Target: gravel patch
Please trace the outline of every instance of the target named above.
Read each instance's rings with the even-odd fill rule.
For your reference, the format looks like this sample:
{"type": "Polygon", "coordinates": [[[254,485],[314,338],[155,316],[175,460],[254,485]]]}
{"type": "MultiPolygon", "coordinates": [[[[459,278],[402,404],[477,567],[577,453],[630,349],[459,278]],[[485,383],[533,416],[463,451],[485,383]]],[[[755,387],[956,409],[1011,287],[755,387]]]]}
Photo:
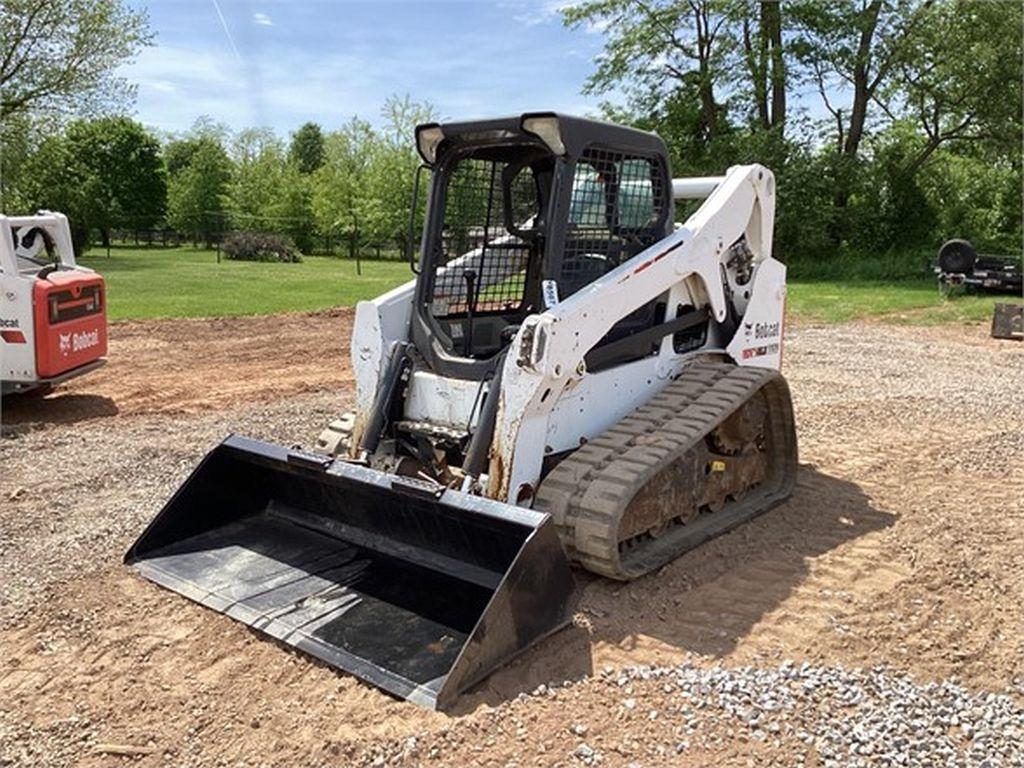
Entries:
{"type": "MultiPolygon", "coordinates": [[[[416,765],[424,756],[450,765],[449,753],[482,733],[508,732],[510,722],[524,735],[523,716],[539,706],[570,712],[575,722],[565,730],[568,737],[549,757],[565,766],[627,765],[635,767],[672,764],[689,755],[705,755],[725,745],[745,744],[765,760],[787,765],[858,766],[988,768],[1024,766],[1024,709],[1011,694],[973,693],[953,680],[922,683],[883,667],[865,670],[786,662],[773,668],[681,665],[674,667],[640,667],[617,671],[607,668],[600,676],[577,683],[542,687],[489,711],[476,722],[460,723],[440,735],[426,733],[376,745],[358,757],[358,766],[416,765]],[[576,702],[597,697],[606,701],[605,712],[576,711],[576,702]],[[595,724],[579,719],[591,715],[595,724]]],[[[520,751],[502,754],[508,765],[536,764],[537,747],[524,745],[520,751]]]]}

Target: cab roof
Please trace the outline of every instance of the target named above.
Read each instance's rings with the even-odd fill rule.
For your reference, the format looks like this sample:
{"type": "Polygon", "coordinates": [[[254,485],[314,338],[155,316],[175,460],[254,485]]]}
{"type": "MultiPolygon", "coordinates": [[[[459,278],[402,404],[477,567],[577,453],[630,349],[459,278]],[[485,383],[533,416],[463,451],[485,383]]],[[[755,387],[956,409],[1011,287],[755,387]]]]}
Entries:
{"type": "Polygon", "coordinates": [[[564,149],[564,154],[578,157],[587,146],[597,145],[666,158],[668,153],[664,142],[657,134],[608,122],[551,112],[529,112],[518,115],[480,120],[423,124],[416,127],[417,147],[421,156],[428,165],[433,165],[437,157],[461,145],[478,142],[541,138],[536,132],[525,129],[523,125],[545,120],[550,125],[555,124],[564,149]],[[423,140],[429,136],[434,139],[432,157],[428,147],[431,142],[423,140]]]}

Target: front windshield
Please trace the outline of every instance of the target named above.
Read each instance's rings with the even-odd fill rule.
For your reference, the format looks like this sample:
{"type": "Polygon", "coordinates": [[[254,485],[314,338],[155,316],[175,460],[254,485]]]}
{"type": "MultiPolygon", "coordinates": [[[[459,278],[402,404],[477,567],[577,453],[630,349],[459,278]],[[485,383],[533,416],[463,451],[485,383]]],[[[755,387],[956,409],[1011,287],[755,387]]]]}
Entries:
{"type": "Polygon", "coordinates": [[[548,179],[534,147],[506,148],[501,153],[486,148],[463,155],[447,171],[444,190],[444,209],[440,240],[435,247],[434,273],[430,312],[437,318],[458,316],[471,312],[476,314],[517,312],[527,304],[527,272],[539,257],[542,186],[548,179]]]}

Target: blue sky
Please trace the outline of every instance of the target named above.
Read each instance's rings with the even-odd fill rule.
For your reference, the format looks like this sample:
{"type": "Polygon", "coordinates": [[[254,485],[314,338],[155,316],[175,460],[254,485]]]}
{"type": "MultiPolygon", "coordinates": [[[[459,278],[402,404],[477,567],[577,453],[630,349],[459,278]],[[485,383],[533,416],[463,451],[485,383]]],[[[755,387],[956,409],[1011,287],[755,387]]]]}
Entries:
{"type": "Polygon", "coordinates": [[[154,0],[132,4],[147,8],[157,41],[122,72],[138,85],[137,117],[147,125],[173,132],[186,130],[199,115],[208,115],[236,129],[246,126],[269,126],[284,136],[309,119],[333,129],[357,114],[376,123],[383,100],[395,92],[433,103],[443,118],[469,118],[543,109],[580,113],[596,110],[599,99],[579,95],[584,81],[593,69],[593,58],[602,48],[602,37],[593,30],[567,30],[557,11],[560,0],[465,0],[458,2],[420,2],[332,0],[154,0]]]}

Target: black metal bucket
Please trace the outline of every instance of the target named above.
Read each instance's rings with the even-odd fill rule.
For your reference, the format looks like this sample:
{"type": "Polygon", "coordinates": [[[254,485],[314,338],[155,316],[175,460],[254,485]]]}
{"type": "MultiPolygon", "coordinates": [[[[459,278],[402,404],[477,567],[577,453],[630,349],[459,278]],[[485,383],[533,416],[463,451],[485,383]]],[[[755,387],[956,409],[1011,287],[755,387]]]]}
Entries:
{"type": "Polygon", "coordinates": [[[570,622],[575,583],[549,515],[449,490],[437,493],[430,485],[232,435],[208,454],[128,552],[124,561],[147,578],[300,649],[396,695],[432,709],[447,708],[460,693],[536,641],[570,622]]]}

